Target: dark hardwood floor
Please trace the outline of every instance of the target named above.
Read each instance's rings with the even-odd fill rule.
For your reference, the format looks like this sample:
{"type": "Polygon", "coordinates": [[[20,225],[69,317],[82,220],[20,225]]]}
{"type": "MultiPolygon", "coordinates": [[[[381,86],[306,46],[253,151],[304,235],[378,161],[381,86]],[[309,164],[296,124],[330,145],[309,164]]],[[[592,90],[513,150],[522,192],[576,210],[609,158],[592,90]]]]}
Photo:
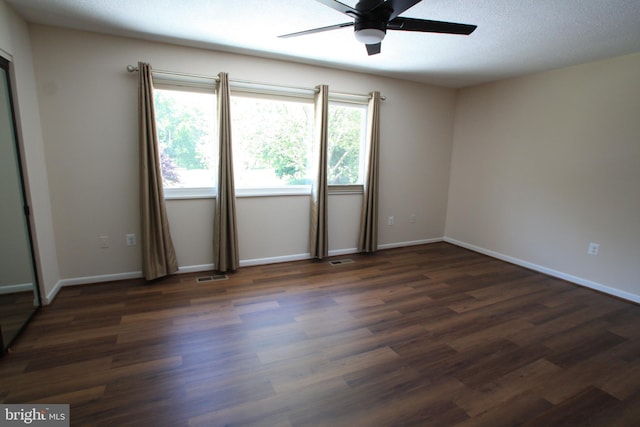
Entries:
{"type": "Polygon", "coordinates": [[[374,255],[352,255],[353,263],[333,266],[325,262],[307,261],[242,268],[225,282],[195,283],[196,274],[177,276],[148,284],[132,281],[63,288],[53,303],[40,312],[18,340],[11,353],[0,360],[0,401],[4,403],[70,403],[72,426],[459,426],[640,426],[640,306],[443,243],[381,251],[374,255]]]}

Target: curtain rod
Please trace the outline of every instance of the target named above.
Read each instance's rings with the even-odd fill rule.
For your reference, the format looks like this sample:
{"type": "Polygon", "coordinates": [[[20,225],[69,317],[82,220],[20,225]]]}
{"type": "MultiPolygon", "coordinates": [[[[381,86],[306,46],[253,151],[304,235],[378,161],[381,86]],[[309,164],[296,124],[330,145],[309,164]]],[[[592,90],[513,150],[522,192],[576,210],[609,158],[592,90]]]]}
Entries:
{"type": "MultiPolygon", "coordinates": [[[[312,89],[300,87],[296,87],[262,83],[246,80],[230,79],[230,82],[251,85],[260,85],[272,87],[302,91],[318,92],[318,89],[312,89]]],[[[217,82],[219,80],[217,76],[211,76],[171,71],[163,70],[152,70],[152,74],[154,72],[160,74],[179,76],[189,77],[193,78],[213,80],[217,82]]],[[[369,97],[369,95],[363,95],[347,93],[341,93],[335,92],[334,95],[344,97],[369,97]]],[[[138,71],[138,67],[131,65],[127,65],[126,70],[131,73],[138,71]]],[[[382,101],[387,100],[385,96],[381,95],[380,98],[382,101]]]]}

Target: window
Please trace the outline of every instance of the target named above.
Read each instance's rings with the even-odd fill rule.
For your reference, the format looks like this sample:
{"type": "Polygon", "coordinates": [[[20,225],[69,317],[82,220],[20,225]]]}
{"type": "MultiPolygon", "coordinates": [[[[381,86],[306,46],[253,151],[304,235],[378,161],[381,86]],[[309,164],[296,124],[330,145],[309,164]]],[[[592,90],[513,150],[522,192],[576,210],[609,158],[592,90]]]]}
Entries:
{"type": "MultiPolygon", "coordinates": [[[[314,112],[313,99],[251,92],[244,90],[232,91],[231,112],[235,185],[238,195],[308,194],[313,178],[310,173],[314,169],[313,140],[314,112]]],[[[169,198],[211,197],[215,195],[217,159],[216,116],[216,101],[214,92],[206,89],[166,84],[154,90],[157,130],[165,196],[169,198]]],[[[367,105],[331,100],[329,104],[328,183],[336,191],[350,192],[363,183],[367,105]]]]}
{"type": "Polygon", "coordinates": [[[231,98],[231,112],[235,185],[236,189],[276,189],[282,187],[295,187],[311,185],[310,164],[312,158],[314,109],[310,100],[295,100],[283,98],[234,95],[231,98]]]}
{"type": "Polygon", "coordinates": [[[215,94],[188,90],[174,90],[154,89],[154,100],[160,157],[164,188],[167,196],[178,196],[187,190],[209,188],[208,194],[212,196],[216,178],[216,163],[215,158],[217,154],[215,138],[216,104],[215,94]]]}
{"type": "Polygon", "coordinates": [[[365,105],[338,103],[329,103],[329,127],[327,172],[329,185],[359,185],[363,184],[366,127],[366,114],[367,110],[365,105]]]}

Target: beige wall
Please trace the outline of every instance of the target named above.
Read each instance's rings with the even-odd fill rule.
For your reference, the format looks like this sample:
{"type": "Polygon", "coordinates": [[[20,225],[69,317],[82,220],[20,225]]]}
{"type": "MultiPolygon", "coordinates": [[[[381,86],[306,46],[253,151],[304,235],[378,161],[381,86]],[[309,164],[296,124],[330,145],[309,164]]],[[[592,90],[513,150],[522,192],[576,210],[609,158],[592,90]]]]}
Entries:
{"type": "Polygon", "coordinates": [[[461,90],[457,107],[446,229],[446,238],[563,276],[581,283],[640,301],[640,54],[636,54],[461,90]],[[586,254],[589,241],[601,244],[598,257],[586,254]]]}
{"type": "Polygon", "coordinates": [[[47,172],[35,79],[30,37],[27,25],[13,10],[0,0],[0,53],[11,56],[13,70],[12,77],[16,91],[15,104],[19,135],[22,143],[23,161],[26,166],[26,187],[31,207],[33,227],[35,231],[34,244],[43,299],[53,290],[58,283],[60,278],[58,267],[47,172]]]}
{"type": "MultiPolygon", "coordinates": [[[[456,91],[358,73],[341,71],[279,61],[61,29],[37,25],[30,28],[36,69],[37,91],[39,97],[60,272],[65,284],[126,275],[140,270],[139,248],[125,246],[125,233],[139,233],[137,173],[137,112],[136,75],[125,72],[125,66],[143,59],[159,69],[210,75],[226,70],[232,78],[284,85],[311,87],[325,82],[336,92],[365,93],[379,89],[387,98],[381,110],[380,221],[380,245],[390,246],[441,238],[444,232],[456,91]],[[101,250],[98,237],[104,235],[110,236],[110,248],[101,250]],[[390,214],[396,218],[393,226],[385,225],[390,214]],[[412,214],[416,215],[415,225],[408,221],[412,214]]],[[[298,258],[308,253],[309,198],[305,196],[240,198],[237,203],[241,262],[245,264],[298,258]]],[[[168,201],[168,213],[180,266],[187,269],[212,263],[211,253],[213,200],[168,201]]],[[[330,249],[335,254],[356,248],[361,195],[332,195],[329,201],[330,249]]]]}

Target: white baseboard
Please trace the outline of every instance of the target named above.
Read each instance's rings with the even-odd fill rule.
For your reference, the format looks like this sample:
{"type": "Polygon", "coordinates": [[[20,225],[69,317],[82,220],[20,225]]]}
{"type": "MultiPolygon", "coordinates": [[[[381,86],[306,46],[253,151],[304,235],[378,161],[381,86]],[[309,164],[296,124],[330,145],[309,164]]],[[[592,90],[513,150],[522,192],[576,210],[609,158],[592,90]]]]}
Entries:
{"type": "MultiPolygon", "coordinates": [[[[246,260],[240,260],[240,267],[262,265],[285,262],[311,259],[310,253],[302,253],[304,254],[299,254],[283,256],[246,260]]],[[[432,239],[428,239],[395,243],[389,244],[378,245],[378,250],[380,250],[425,244],[439,242],[443,241],[443,238],[434,238],[432,239]]],[[[359,253],[358,248],[346,248],[344,249],[330,250],[328,254],[329,257],[359,253]]]]}
{"type": "Polygon", "coordinates": [[[637,295],[582,278],[565,273],[519,259],[477,246],[450,238],[444,236],[444,241],[473,251],[520,266],[554,277],[564,280],[614,296],[640,304],[640,295],[637,295]]]}
{"type": "Polygon", "coordinates": [[[210,271],[214,270],[215,267],[213,263],[209,264],[197,265],[190,266],[180,267],[179,266],[178,273],[182,274],[183,273],[192,273],[206,271],[210,271]]]}
{"type": "Polygon", "coordinates": [[[334,250],[330,250],[328,254],[329,257],[337,256],[354,254],[359,252],[357,248],[345,248],[347,249],[334,250]]]}
{"type": "Polygon", "coordinates": [[[43,299],[43,304],[46,305],[51,303],[61,288],[67,286],[72,286],[89,284],[113,281],[134,279],[143,277],[143,273],[139,270],[138,272],[134,272],[110,274],[73,278],[63,279],[59,280],[53,288],[43,299]]]}
{"type": "Polygon", "coordinates": [[[310,253],[304,253],[302,254],[298,254],[282,256],[256,259],[242,260],[240,262],[240,267],[262,265],[278,263],[286,262],[303,260],[311,258],[310,253]]]}
{"type": "MultiPolygon", "coordinates": [[[[59,280],[51,291],[45,296],[43,296],[43,304],[46,305],[52,301],[62,287],[122,280],[134,279],[143,277],[143,273],[139,271],[138,272],[120,273],[64,279],[59,280]]],[[[240,261],[240,266],[243,267],[278,263],[311,259],[310,253],[303,253],[291,255],[243,260],[240,261]]],[[[437,242],[441,242],[443,238],[428,239],[379,245],[378,250],[409,246],[413,246],[437,242]]],[[[179,267],[178,273],[189,273],[214,270],[214,264],[207,264],[179,267]]],[[[335,256],[358,253],[358,248],[346,248],[329,251],[329,256],[335,256]]]]}
{"type": "Polygon", "coordinates": [[[440,242],[444,241],[442,237],[426,239],[419,240],[402,242],[387,244],[378,245],[378,249],[382,250],[385,249],[389,249],[403,247],[422,245],[427,244],[440,242]]]}

